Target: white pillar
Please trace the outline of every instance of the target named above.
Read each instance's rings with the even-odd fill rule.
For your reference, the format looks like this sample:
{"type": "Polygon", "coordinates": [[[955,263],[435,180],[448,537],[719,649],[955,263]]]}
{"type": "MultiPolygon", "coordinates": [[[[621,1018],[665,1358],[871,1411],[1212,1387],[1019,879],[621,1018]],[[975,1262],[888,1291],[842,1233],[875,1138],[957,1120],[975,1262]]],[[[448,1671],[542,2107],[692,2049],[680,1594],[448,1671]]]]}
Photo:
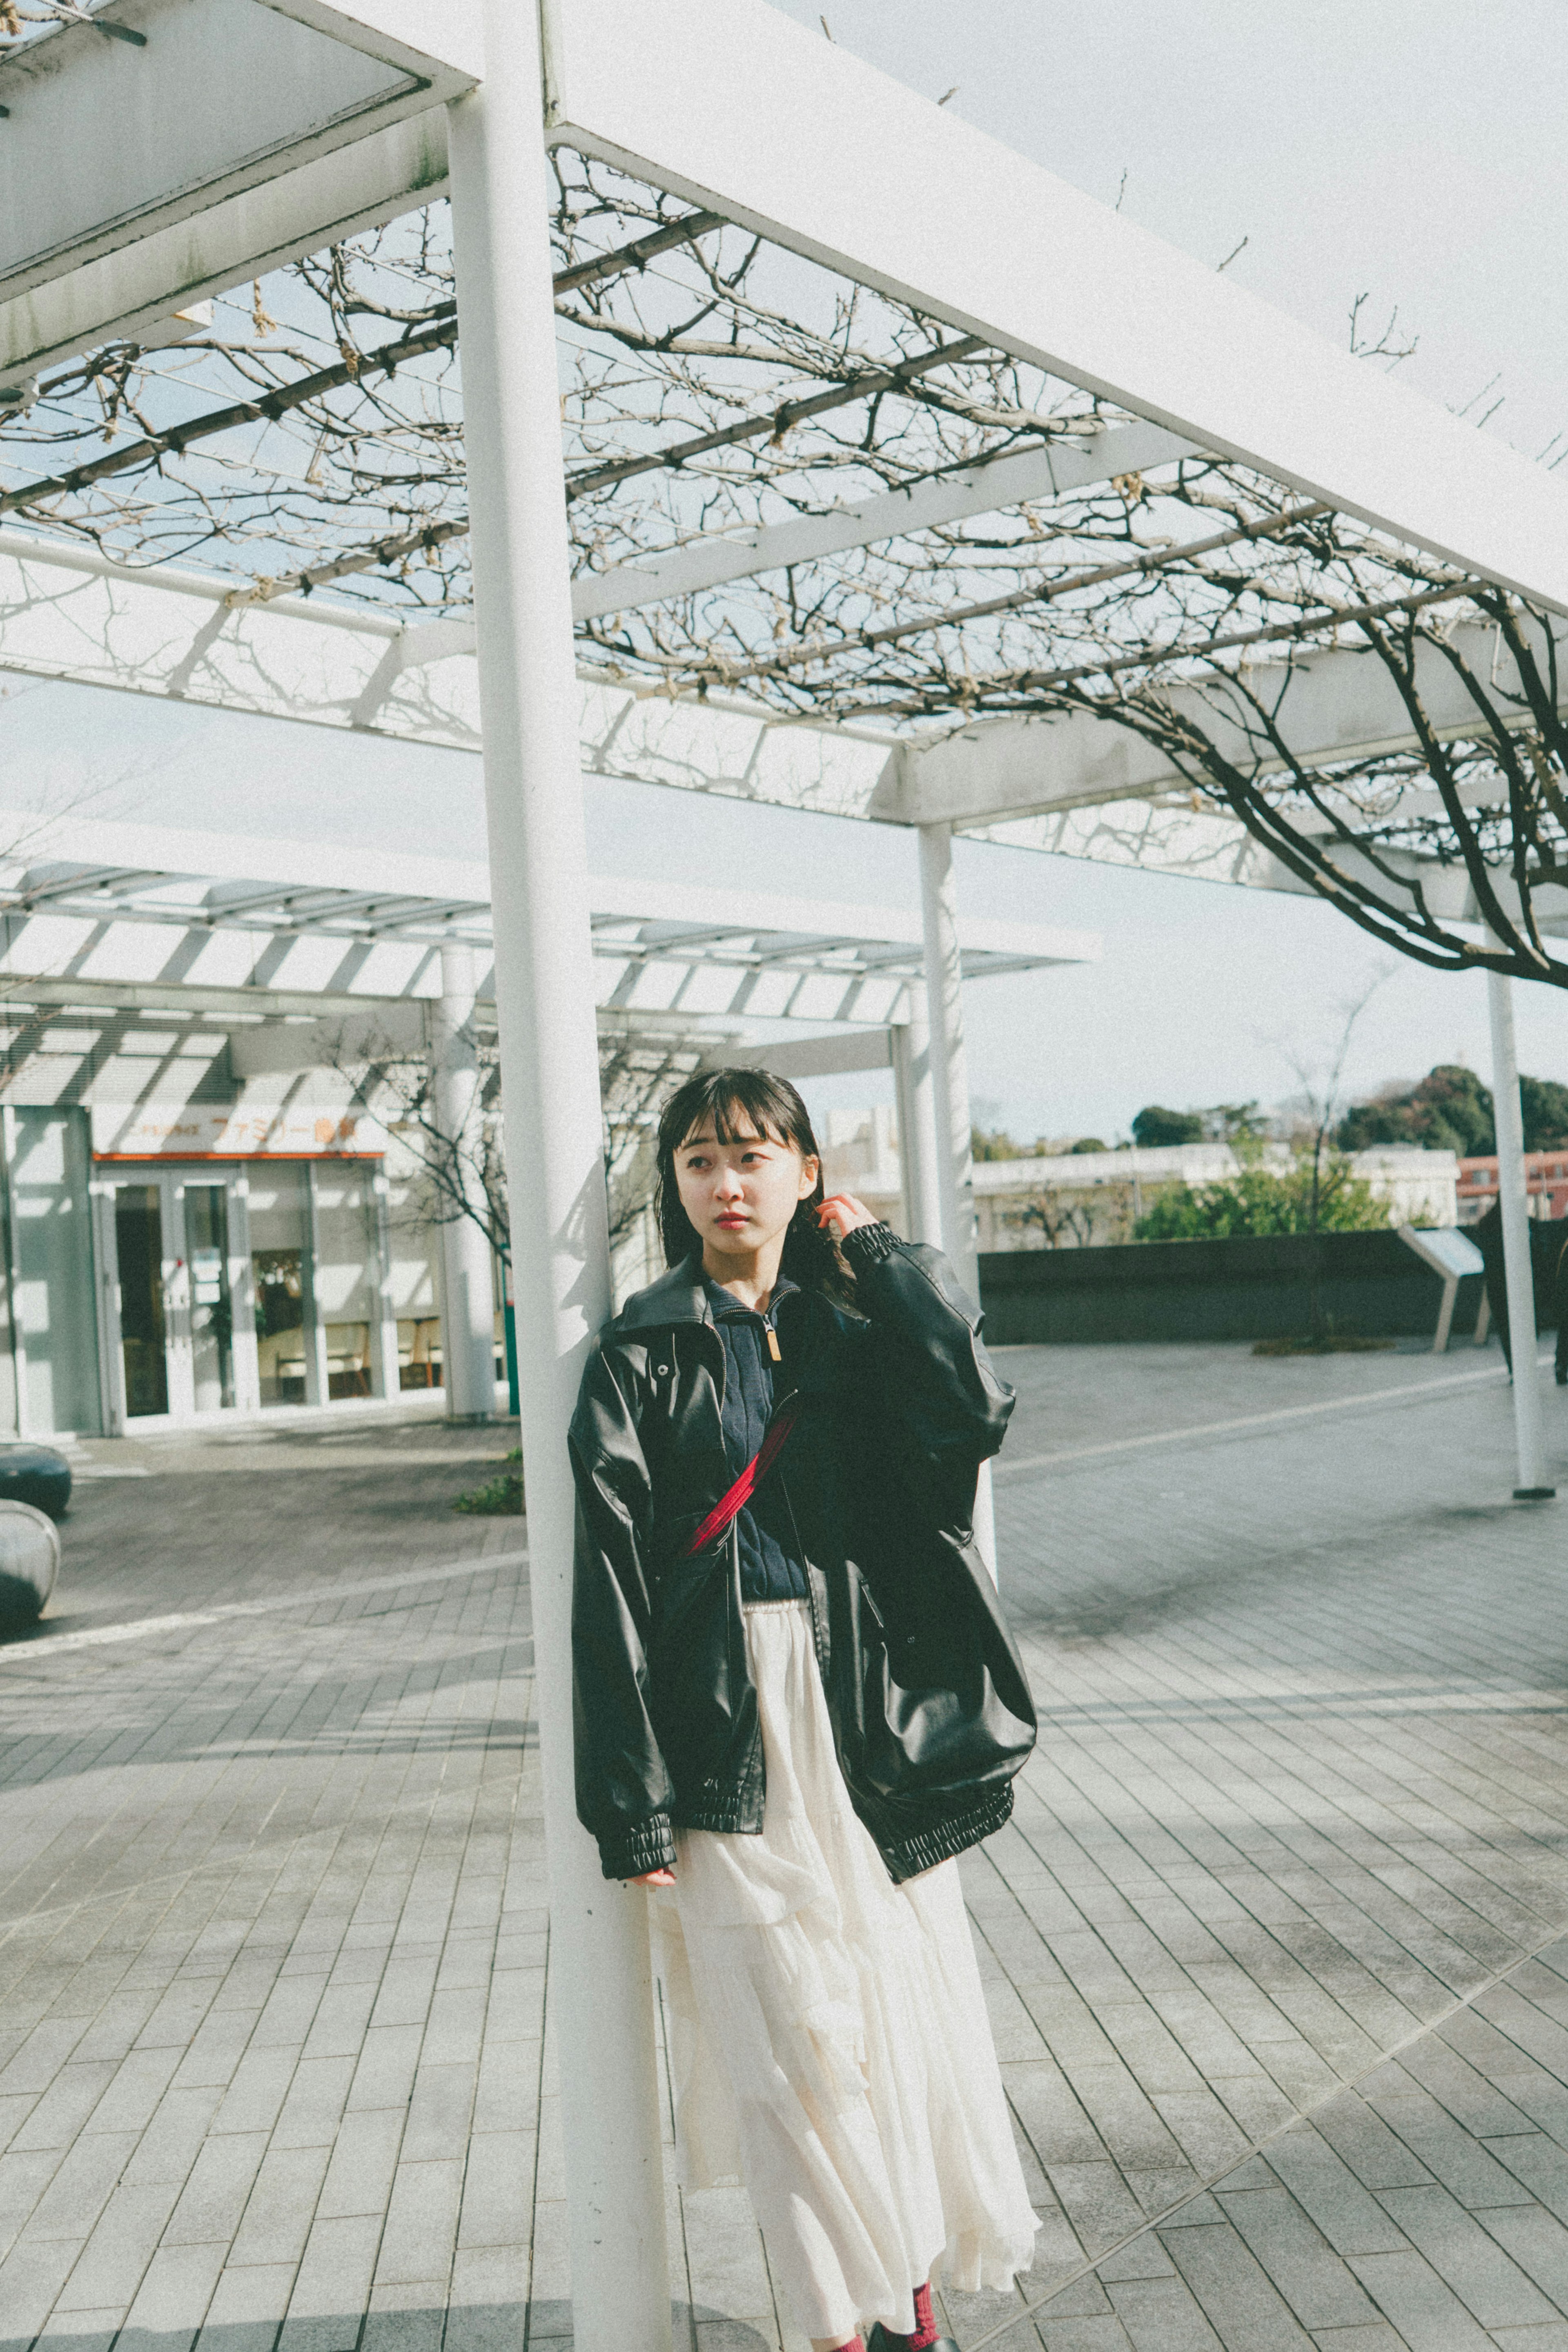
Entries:
{"type": "Polygon", "coordinates": [[[1515,1499],[1546,1499],[1555,1492],[1545,1481],[1527,1188],[1511,982],[1507,975],[1489,971],[1488,985],[1493,1061],[1493,1094],[1512,1370],[1518,1479],[1515,1499]]]}
{"type": "Polygon", "coordinates": [[[302,1335],[305,1367],[306,1404],[319,1407],[330,1402],[329,1377],[325,1319],[321,1312],[319,1292],[320,1247],[317,1165],[311,1161],[306,1165],[306,1197],[308,1277],[303,1286],[303,1318],[302,1335]]]}
{"type": "Polygon", "coordinates": [[[443,1284],[444,1362],[447,1412],[455,1419],[491,1418],[495,1410],[494,1276],[492,1245],[481,1218],[485,1203],[477,1158],[481,1141],[480,1076],[474,1022],[476,987],[473,950],[455,942],[441,948],[442,995],[432,1009],[434,1113],[439,1150],[451,1152],[448,1177],[438,1196],[443,1284]],[[455,1193],[472,1205],[465,1212],[455,1193]]]}
{"type": "MultiPolygon", "coordinates": [[[[928,1061],[938,1183],[938,1208],[942,1245],[967,1292],[978,1303],[979,1290],[973,1191],[972,1129],[963,1029],[961,959],[958,942],[950,824],[923,824],[919,836],[924,960],[929,1042],[928,1061]]],[[[996,1577],[997,1557],[992,1478],[988,1462],[982,1466],[977,1487],[974,1532],[979,1549],[996,1577]]]]}
{"type": "Polygon", "coordinates": [[[933,1093],[929,1027],[920,991],[912,990],[910,1018],[891,1029],[899,1142],[900,1169],[909,1240],[942,1248],[941,1201],[943,1185],[933,1093]]]}
{"type": "Polygon", "coordinates": [[[392,1284],[390,1191],[384,1160],[377,1165],[372,1179],[372,1205],[375,1276],[374,1297],[376,1318],[371,1332],[372,1359],[377,1394],[384,1399],[396,1399],[400,1393],[398,1328],[392,1284]]]}
{"type": "Polygon", "coordinates": [[[595,1847],[576,1822],[573,1790],[570,1621],[573,1503],[565,1435],[590,1341],[610,1307],[610,1279],[559,413],[549,254],[538,9],[511,0],[484,0],[485,83],[449,108],[449,148],[463,368],[502,1080],[509,1158],[509,1193],[551,1926],[549,1990],[559,2053],[575,2338],[579,2352],[670,2352],[671,2327],[646,1896],[601,1878],[595,1847]]]}
{"type": "Polygon", "coordinates": [[[977,1298],[978,1286],[973,1202],[971,1130],[962,1017],[962,974],[957,933],[949,824],[925,824],[919,829],[924,959],[930,1044],[931,1095],[941,1175],[939,1210],[944,1248],[967,1288],[977,1298]]]}

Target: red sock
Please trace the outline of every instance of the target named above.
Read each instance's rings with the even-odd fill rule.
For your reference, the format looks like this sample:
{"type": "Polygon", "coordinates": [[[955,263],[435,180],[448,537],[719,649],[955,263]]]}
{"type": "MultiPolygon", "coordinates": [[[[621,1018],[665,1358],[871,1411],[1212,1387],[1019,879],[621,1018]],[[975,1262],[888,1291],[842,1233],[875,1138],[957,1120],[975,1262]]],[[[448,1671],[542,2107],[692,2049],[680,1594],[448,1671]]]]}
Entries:
{"type": "Polygon", "coordinates": [[[914,2331],[906,2336],[894,2339],[907,2347],[907,2352],[926,2352],[938,2340],[940,2330],[934,2315],[930,2284],[926,2283],[915,2289],[914,2298],[915,2326],[914,2331]]]}

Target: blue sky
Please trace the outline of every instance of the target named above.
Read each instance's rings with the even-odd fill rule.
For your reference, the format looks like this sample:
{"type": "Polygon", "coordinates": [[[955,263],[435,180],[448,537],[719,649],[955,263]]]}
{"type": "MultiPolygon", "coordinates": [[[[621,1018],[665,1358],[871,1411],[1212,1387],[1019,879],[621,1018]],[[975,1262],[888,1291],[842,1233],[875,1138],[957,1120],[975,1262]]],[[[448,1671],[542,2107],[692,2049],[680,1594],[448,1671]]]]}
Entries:
{"type": "MultiPolygon", "coordinates": [[[[1568,171],[1561,134],[1561,92],[1568,84],[1568,9],[1519,0],[1316,0],[1310,9],[1237,0],[1098,0],[1094,10],[1036,0],[830,0],[833,37],[933,97],[957,84],[953,109],[1089,191],[1129,215],[1215,264],[1247,238],[1231,273],[1337,341],[1356,294],[1380,320],[1396,305],[1420,346],[1404,372],[1430,396],[1461,406],[1496,378],[1481,406],[1504,396],[1489,425],[1533,456],[1568,417],[1568,308],[1560,300],[1555,257],[1568,246],[1568,171]]],[[[1350,1001],[1380,969],[1390,972],[1360,1022],[1349,1075],[1360,1088],[1458,1057],[1488,1068],[1484,987],[1393,958],[1319,904],[960,844],[961,899],[975,912],[1102,930],[1101,964],[974,985],[967,992],[972,1092],[1020,1135],[1123,1132],[1142,1103],[1275,1098],[1295,1087],[1292,1062],[1327,1058],[1350,1001]]],[[[385,845],[462,855],[477,835],[476,761],[77,688],[34,686],[0,698],[0,797],[78,801],[108,814],[340,840],[364,828],[385,845]]],[[[745,808],[669,792],[593,784],[588,801],[590,861],[598,870],[906,903],[915,896],[914,843],[895,830],[745,808]]],[[[1568,1003],[1557,991],[1517,990],[1521,1063],[1568,1079],[1568,1003]]],[[[867,1097],[866,1081],[843,1080],[823,1098],[867,1097]]],[[[788,12],[816,27],[820,10],[789,0],[788,12]]]]}

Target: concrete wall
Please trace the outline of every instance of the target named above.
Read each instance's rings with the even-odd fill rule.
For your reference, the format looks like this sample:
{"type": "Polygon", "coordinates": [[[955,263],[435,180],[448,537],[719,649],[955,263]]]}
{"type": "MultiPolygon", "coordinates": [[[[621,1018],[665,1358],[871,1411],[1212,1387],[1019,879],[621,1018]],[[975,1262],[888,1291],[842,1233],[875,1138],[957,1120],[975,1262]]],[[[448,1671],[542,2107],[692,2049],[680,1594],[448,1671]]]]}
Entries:
{"type": "MultiPolygon", "coordinates": [[[[1076,1343],[1118,1340],[1249,1340],[1301,1334],[1309,1328],[1314,1277],[1322,1311],[1340,1331],[1371,1338],[1432,1334],[1442,1292],[1439,1281],[1391,1231],[1150,1244],[1047,1251],[1003,1251],[982,1254],[979,1265],[988,1338],[995,1343],[1076,1343]]],[[[1458,1341],[1473,1332],[1482,1288],[1479,1276],[1462,1282],[1453,1328],[1458,1341]]],[[[1540,1228],[1546,1242],[1563,1238],[1540,1228]]]]}

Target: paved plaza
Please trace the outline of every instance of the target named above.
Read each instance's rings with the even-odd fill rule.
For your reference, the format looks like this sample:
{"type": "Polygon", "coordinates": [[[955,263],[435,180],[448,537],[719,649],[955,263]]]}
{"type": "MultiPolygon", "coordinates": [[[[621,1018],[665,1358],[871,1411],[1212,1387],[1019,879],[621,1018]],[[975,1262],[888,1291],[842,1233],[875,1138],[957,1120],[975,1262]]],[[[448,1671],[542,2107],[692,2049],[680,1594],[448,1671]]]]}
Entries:
{"type": "MultiPolygon", "coordinates": [[[[1042,1736],[1010,1828],[963,1865],[1019,2135],[1042,2223],[1035,2270],[1012,2298],[951,2299],[946,2317],[967,2352],[1288,2352],[1568,2351],[1568,1402],[1545,1396],[1561,1506],[1513,1507],[1509,1397],[1495,1349],[1411,1353],[1273,1361],[1228,1347],[1003,1350],[1021,1402],[996,1483],[1005,1580],[1040,1700],[1042,1736]]],[[[37,1633],[0,1653],[0,2352],[562,2352],[569,2324],[526,1572],[518,1522],[454,1517],[451,1499],[486,1476],[506,1434],[409,1422],[85,1446],[57,1603],[37,1633]]],[[[680,2352],[797,2352],[742,2193],[671,2194],[680,2352]]]]}

